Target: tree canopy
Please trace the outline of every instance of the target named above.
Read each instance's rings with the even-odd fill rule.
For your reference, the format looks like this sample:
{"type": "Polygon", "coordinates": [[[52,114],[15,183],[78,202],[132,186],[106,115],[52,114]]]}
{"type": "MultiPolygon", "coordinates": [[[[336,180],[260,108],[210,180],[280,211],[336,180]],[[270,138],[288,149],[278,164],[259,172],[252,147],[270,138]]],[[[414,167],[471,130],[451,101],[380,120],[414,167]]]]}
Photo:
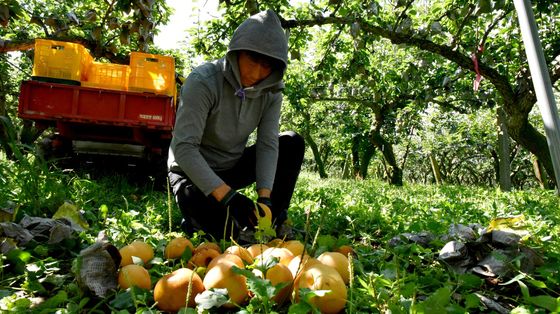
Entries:
{"type": "MultiPolygon", "coordinates": [[[[551,159],[541,123],[535,108],[536,101],[513,2],[501,0],[456,0],[434,1],[427,0],[339,1],[220,1],[221,18],[198,24],[190,33],[192,44],[183,51],[164,52],[153,45],[153,37],[168,20],[172,10],[161,0],[60,1],[55,2],[9,0],[0,4],[0,47],[3,75],[14,77],[3,88],[4,104],[0,113],[14,118],[18,79],[6,58],[6,51],[24,50],[19,66],[29,68],[32,58],[31,50],[34,38],[50,38],[84,43],[96,58],[105,58],[112,62],[125,63],[128,52],[138,50],[174,54],[178,62],[178,72],[184,76],[190,71],[183,66],[194,56],[221,57],[235,28],[251,14],[270,8],[278,12],[289,39],[291,58],[286,80],[283,126],[303,134],[313,157],[309,162],[322,176],[335,175],[359,177],[378,176],[398,185],[407,180],[475,184],[496,184],[499,163],[511,164],[510,175],[517,187],[537,183],[532,177],[533,164],[546,170],[549,182],[555,179],[551,159]],[[497,113],[503,109],[505,130],[513,142],[506,148],[509,156],[499,155],[497,113]]],[[[557,91],[560,74],[559,2],[551,0],[537,0],[533,6],[552,82],[557,91]]]]}

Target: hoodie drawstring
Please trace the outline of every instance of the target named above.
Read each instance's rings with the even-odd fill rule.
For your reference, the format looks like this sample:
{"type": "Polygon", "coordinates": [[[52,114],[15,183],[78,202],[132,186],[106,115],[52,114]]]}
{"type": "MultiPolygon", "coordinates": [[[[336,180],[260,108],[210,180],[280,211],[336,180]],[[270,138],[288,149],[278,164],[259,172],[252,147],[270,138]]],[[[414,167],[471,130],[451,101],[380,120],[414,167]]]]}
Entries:
{"type": "Polygon", "coordinates": [[[241,101],[245,101],[246,96],[245,91],[246,90],[242,87],[238,89],[235,93],[235,95],[241,98],[241,101]]]}

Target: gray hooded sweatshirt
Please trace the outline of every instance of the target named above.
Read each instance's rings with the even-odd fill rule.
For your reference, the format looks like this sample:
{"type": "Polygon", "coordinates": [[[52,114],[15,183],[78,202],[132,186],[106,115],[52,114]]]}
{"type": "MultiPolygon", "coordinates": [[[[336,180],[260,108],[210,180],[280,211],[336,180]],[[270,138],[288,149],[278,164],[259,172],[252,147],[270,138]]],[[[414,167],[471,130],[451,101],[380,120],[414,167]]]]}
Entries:
{"type": "Polygon", "coordinates": [[[234,33],[229,45],[225,58],[206,63],[194,69],[187,78],[182,88],[168,159],[168,168],[173,171],[183,171],[190,179],[205,195],[209,195],[214,189],[224,183],[214,172],[232,168],[242,155],[251,133],[257,128],[256,153],[256,188],[272,189],[277,163],[278,151],[279,122],[282,97],[281,91],[284,86],[282,79],[287,65],[287,39],[278,17],[273,11],[267,10],[252,16],[241,24],[234,33]],[[237,61],[237,53],[241,50],[249,50],[263,54],[281,61],[282,66],[274,71],[266,78],[255,86],[242,88],[237,61]]]}

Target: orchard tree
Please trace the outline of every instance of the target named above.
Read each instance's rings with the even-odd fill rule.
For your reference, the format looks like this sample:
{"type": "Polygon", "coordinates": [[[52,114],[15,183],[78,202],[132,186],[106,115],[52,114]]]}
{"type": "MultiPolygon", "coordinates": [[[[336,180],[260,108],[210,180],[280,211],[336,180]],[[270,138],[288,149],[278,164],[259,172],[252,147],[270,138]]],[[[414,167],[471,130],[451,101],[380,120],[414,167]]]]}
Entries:
{"type": "Polygon", "coordinates": [[[24,1],[10,0],[0,5],[0,9],[8,13],[0,17],[3,27],[0,31],[1,39],[0,52],[29,50],[33,47],[35,38],[43,38],[76,42],[84,44],[92,53],[96,57],[104,57],[115,62],[127,59],[125,53],[131,50],[140,51],[148,51],[159,26],[168,22],[170,13],[170,9],[163,0],[118,0],[96,1],[87,0],[81,1],[63,0],[56,2],[48,2],[36,0],[24,1]]]}
{"type": "MultiPolygon", "coordinates": [[[[440,55],[472,73],[474,89],[481,88],[486,84],[491,84],[496,91],[506,113],[506,125],[510,136],[521,145],[535,155],[542,163],[550,178],[554,178],[552,164],[545,136],[531,124],[528,117],[536,102],[536,97],[533,89],[513,4],[502,1],[392,1],[383,8],[375,2],[349,4],[348,11],[355,16],[343,15],[344,11],[339,10],[340,14],[324,17],[311,17],[307,20],[293,19],[285,22],[285,27],[298,27],[304,25],[319,25],[331,23],[352,25],[358,22],[363,32],[389,39],[394,44],[411,46],[440,55]]],[[[558,26],[559,21],[554,18],[560,10],[560,4],[555,1],[539,1],[534,8],[540,28],[546,58],[549,64],[552,82],[556,84],[560,76],[560,54],[558,26]]]]}
{"type": "MultiPolygon", "coordinates": [[[[95,58],[114,63],[127,64],[130,51],[138,51],[163,53],[153,46],[154,35],[158,33],[158,26],[167,23],[171,11],[164,0],[112,0],[100,1],[86,0],[82,1],[64,0],[58,1],[22,0],[7,0],[0,3],[0,69],[3,77],[9,78],[0,84],[0,114],[4,123],[0,124],[0,140],[4,149],[13,130],[7,130],[19,123],[15,116],[15,108],[17,108],[17,96],[21,79],[29,79],[32,64],[35,39],[40,38],[81,43],[87,48],[95,58]],[[23,52],[19,55],[7,55],[16,51],[23,52]]],[[[23,142],[32,142],[40,133],[33,130],[31,122],[23,121],[19,138],[23,142]]],[[[184,65],[178,52],[172,52],[176,57],[176,66],[180,71],[184,65]]]]}
{"type": "MultiPolygon", "coordinates": [[[[290,31],[291,38],[307,38],[308,28],[329,25],[345,26],[344,31],[349,34],[358,30],[360,35],[369,40],[387,39],[399,47],[413,47],[445,58],[467,73],[474,90],[494,89],[496,95],[495,102],[502,105],[506,114],[505,121],[508,133],[516,142],[536,156],[546,170],[550,178],[555,179],[545,135],[529,121],[529,115],[535,106],[536,101],[514,7],[510,1],[494,0],[457,0],[435,1],[424,0],[360,1],[343,1],[313,2],[295,9],[285,2],[261,1],[249,1],[237,3],[226,1],[221,3],[226,9],[224,23],[234,26],[256,10],[273,8],[281,15],[284,27],[290,31]]],[[[560,3],[553,0],[539,0],[533,5],[552,82],[556,85],[560,75],[560,36],[557,17],[560,12],[560,3]]],[[[310,43],[296,47],[304,51],[310,43]]]]}

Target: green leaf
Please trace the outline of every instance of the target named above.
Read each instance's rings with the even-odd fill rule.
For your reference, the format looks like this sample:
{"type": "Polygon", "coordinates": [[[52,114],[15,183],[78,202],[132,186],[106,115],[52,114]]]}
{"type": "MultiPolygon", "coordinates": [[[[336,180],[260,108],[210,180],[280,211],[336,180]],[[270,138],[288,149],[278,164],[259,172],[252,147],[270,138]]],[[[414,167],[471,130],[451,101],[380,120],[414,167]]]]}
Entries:
{"type": "Polygon", "coordinates": [[[328,250],[332,250],[335,246],[337,241],[336,238],[330,235],[321,235],[317,238],[317,242],[318,246],[323,247],[324,247],[328,250]]]}
{"type": "Polygon", "coordinates": [[[252,272],[246,269],[241,269],[233,265],[232,271],[237,274],[245,276],[247,279],[247,283],[249,290],[253,292],[255,296],[261,299],[267,300],[271,299],[274,295],[276,291],[275,287],[271,283],[269,280],[264,279],[257,276],[252,272]]]}
{"type": "Polygon", "coordinates": [[[519,282],[520,280],[525,278],[526,276],[526,275],[522,273],[515,276],[515,277],[504,283],[500,284],[501,285],[507,285],[511,284],[515,282],[519,282]]]}
{"type": "Polygon", "coordinates": [[[101,219],[104,220],[107,218],[108,212],[108,206],[104,204],[102,204],[99,209],[101,215],[101,219]]]}
{"type": "Polygon", "coordinates": [[[51,310],[56,308],[58,307],[63,303],[67,302],[68,298],[66,291],[62,290],[60,290],[57,294],[50,298],[45,301],[34,308],[34,311],[39,312],[47,310],[51,310]]]}
{"type": "Polygon", "coordinates": [[[538,296],[530,297],[530,302],[535,305],[546,309],[551,312],[556,312],[560,311],[560,305],[557,299],[548,295],[542,295],[538,296]]]}
{"type": "Polygon", "coordinates": [[[452,291],[450,287],[446,286],[439,289],[433,294],[429,296],[426,300],[418,304],[416,308],[419,313],[442,313],[446,312],[446,306],[450,303],[451,299],[451,291],[452,291]]]}
{"type": "Polygon", "coordinates": [[[517,281],[521,289],[522,294],[525,300],[528,301],[530,300],[530,295],[528,287],[527,288],[526,284],[519,280],[520,281],[517,281]]]}
{"type": "Polygon", "coordinates": [[[491,1],[489,0],[479,0],[479,13],[488,13],[492,12],[492,8],[491,1]]]}
{"type": "Polygon", "coordinates": [[[512,314],[532,314],[532,311],[528,309],[524,306],[520,306],[515,308],[509,313],[512,314]]]}
{"type": "Polygon", "coordinates": [[[186,264],[191,258],[193,254],[193,253],[190,247],[187,246],[181,255],[181,256],[180,260],[186,264]]]}
{"type": "Polygon", "coordinates": [[[472,289],[477,288],[484,284],[484,280],[477,276],[476,275],[467,273],[468,274],[465,274],[459,275],[458,279],[458,283],[461,289],[472,289]]]}
{"type": "Polygon", "coordinates": [[[29,252],[18,249],[14,249],[9,252],[6,256],[6,257],[8,261],[16,262],[21,262],[26,263],[30,260],[31,256],[29,252]]]}
{"type": "Polygon", "coordinates": [[[279,263],[279,258],[268,254],[264,260],[259,259],[255,260],[255,263],[253,264],[254,268],[259,270],[264,274],[266,274],[266,271],[274,266],[279,263]]]}
{"type": "Polygon", "coordinates": [[[300,303],[293,304],[289,307],[288,312],[288,314],[306,314],[313,310],[313,307],[309,304],[304,302],[300,302],[300,303]]]}
{"type": "Polygon", "coordinates": [[[229,299],[227,289],[220,289],[212,288],[199,294],[195,297],[195,301],[198,307],[204,310],[207,310],[213,308],[218,308],[227,303],[229,299]]]}
{"type": "Polygon", "coordinates": [[[130,306],[134,304],[134,300],[131,294],[131,290],[127,290],[117,294],[116,295],[113,300],[111,300],[109,304],[116,309],[126,309],[130,307],[130,306]]]}
{"type": "Polygon", "coordinates": [[[26,264],[28,263],[31,257],[31,255],[29,252],[18,249],[14,249],[7,253],[6,257],[7,259],[14,268],[14,272],[20,274],[24,273],[26,264]]]}
{"type": "Polygon", "coordinates": [[[547,288],[547,286],[544,282],[537,280],[531,279],[526,280],[534,286],[538,288],[545,289],[547,288]]]}
{"type": "Polygon", "coordinates": [[[468,294],[465,298],[465,305],[467,309],[472,308],[478,308],[480,304],[480,299],[476,294],[470,293],[472,294],[468,294]]]}
{"type": "Polygon", "coordinates": [[[318,290],[304,289],[300,289],[300,298],[304,300],[308,301],[312,298],[318,296],[318,297],[322,297],[331,292],[331,290],[318,290]]]}
{"type": "Polygon", "coordinates": [[[195,309],[191,308],[182,308],[176,313],[179,314],[195,314],[198,312],[195,309]]]}
{"type": "Polygon", "coordinates": [[[36,255],[37,256],[44,257],[48,256],[49,252],[48,251],[48,247],[44,245],[37,245],[33,250],[33,251],[36,255]]]}
{"type": "Polygon", "coordinates": [[[30,300],[26,298],[20,298],[13,302],[13,306],[12,310],[17,310],[13,312],[23,311],[26,309],[30,308],[32,304],[31,300],[30,300]]]}

